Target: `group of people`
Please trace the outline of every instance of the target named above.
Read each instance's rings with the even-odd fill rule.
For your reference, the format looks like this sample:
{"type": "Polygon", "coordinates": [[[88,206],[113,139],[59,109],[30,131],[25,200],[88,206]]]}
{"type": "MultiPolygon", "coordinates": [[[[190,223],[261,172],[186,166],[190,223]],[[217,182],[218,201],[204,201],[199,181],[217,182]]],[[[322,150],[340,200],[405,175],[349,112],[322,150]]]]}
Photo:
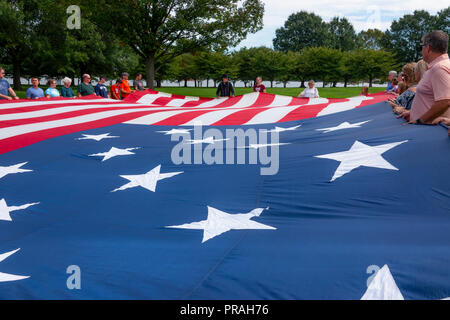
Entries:
{"type": "Polygon", "coordinates": [[[449,36],[444,32],[439,30],[426,34],[422,39],[422,60],[404,65],[400,74],[395,71],[389,72],[387,92],[392,93],[397,97],[388,101],[399,118],[404,118],[407,122],[415,124],[436,124],[443,123],[450,127],[450,62],[448,54],[448,48],[449,36]]]}
{"type": "MultiPolygon", "coordinates": [[[[129,73],[123,73],[121,78],[118,78],[109,91],[105,84],[107,80],[107,76],[101,76],[95,87],[91,84],[91,78],[89,74],[85,74],[82,76],[82,80],[77,89],[77,94],[76,96],[71,86],[72,82],[70,78],[66,77],[62,80],[63,84],[60,91],[56,88],[57,84],[55,79],[50,79],[46,82],[48,87],[45,91],[39,87],[40,82],[39,78],[35,77],[32,78],[32,86],[27,89],[26,94],[26,99],[36,99],[45,97],[50,98],[58,97],[75,98],[94,94],[100,97],[121,100],[125,98],[134,91],[144,91],[145,89],[142,79],[142,74],[138,73],[133,83],[134,87],[133,91],[128,81],[129,73]]],[[[5,72],[4,68],[0,67],[0,99],[5,99],[10,100],[15,99],[19,99],[7,80],[5,78],[4,80],[5,72]]]]}
{"type": "MultiPolygon", "coordinates": [[[[234,97],[235,93],[234,88],[231,82],[230,82],[227,74],[222,74],[222,80],[219,84],[217,88],[216,93],[217,98],[224,97],[234,97]]],[[[319,94],[318,90],[315,86],[313,79],[308,82],[308,87],[299,94],[298,97],[311,98],[319,98],[319,94]]],[[[264,84],[262,84],[262,77],[258,76],[255,81],[253,88],[253,92],[257,92],[266,93],[266,88],[264,84]]]]}

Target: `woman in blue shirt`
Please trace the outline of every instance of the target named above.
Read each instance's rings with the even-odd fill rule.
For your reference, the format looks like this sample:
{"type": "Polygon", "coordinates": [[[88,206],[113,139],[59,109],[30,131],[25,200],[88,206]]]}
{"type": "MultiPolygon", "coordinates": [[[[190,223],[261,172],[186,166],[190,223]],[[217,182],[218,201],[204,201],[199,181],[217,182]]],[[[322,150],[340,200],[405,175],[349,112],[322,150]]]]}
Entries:
{"type": "Polygon", "coordinates": [[[59,91],[56,88],[56,81],[53,79],[49,79],[47,84],[49,87],[45,92],[45,96],[48,98],[59,97],[60,95],[59,91]]]}

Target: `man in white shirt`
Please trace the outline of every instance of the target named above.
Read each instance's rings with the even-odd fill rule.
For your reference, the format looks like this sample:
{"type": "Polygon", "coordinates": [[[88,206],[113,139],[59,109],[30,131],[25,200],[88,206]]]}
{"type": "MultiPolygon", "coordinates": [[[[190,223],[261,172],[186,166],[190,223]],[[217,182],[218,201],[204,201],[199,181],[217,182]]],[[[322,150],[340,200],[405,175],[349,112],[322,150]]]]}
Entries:
{"type": "Polygon", "coordinates": [[[308,83],[308,88],[307,88],[302,92],[298,95],[298,97],[313,98],[319,98],[319,94],[317,88],[315,88],[315,84],[313,80],[310,80],[308,83]]]}

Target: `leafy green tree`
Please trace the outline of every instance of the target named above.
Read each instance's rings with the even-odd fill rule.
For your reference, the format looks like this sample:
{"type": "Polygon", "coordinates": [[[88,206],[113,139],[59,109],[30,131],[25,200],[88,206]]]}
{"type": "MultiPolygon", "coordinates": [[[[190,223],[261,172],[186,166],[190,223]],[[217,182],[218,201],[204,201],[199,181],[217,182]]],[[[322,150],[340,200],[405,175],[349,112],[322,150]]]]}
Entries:
{"type": "Polygon", "coordinates": [[[300,52],[303,48],[325,46],[327,39],[327,26],[325,22],[323,22],[321,17],[305,11],[300,11],[289,16],[283,27],[276,30],[276,36],[273,40],[273,45],[275,50],[284,51],[293,51],[300,52]]]}
{"type": "Polygon", "coordinates": [[[358,38],[352,24],[345,18],[334,17],[327,25],[328,29],[328,40],[327,47],[344,51],[348,51],[352,50],[356,47],[358,38]]]}
{"type": "Polygon", "coordinates": [[[379,50],[382,49],[382,41],[384,34],[381,30],[377,29],[369,29],[365,31],[361,31],[358,35],[359,43],[362,48],[365,49],[379,50]]]}
{"type": "Polygon", "coordinates": [[[288,82],[294,80],[305,80],[303,79],[297,78],[298,74],[299,74],[298,69],[298,63],[300,59],[300,54],[292,51],[288,51],[287,53],[280,53],[280,69],[277,78],[277,80],[283,83],[283,87],[286,88],[288,82]]]}
{"type": "Polygon", "coordinates": [[[437,30],[441,30],[447,33],[448,34],[450,34],[450,6],[445,9],[444,9],[437,13],[437,16],[435,29],[437,30]]]}
{"type": "Polygon", "coordinates": [[[14,89],[21,90],[20,78],[24,70],[24,61],[30,57],[33,52],[32,45],[33,40],[37,34],[37,29],[41,21],[41,16],[37,2],[30,0],[8,0],[0,0],[0,39],[7,63],[11,65],[13,69],[14,89]]]}
{"type": "Polygon", "coordinates": [[[388,49],[396,54],[396,58],[402,63],[406,63],[419,60],[421,57],[421,51],[422,37],[435,29],[437,18],[426,11],[422,10],[417,10],[412,14],[407,14],[399,19],[392,22],[390,29],[386,31],[385,36],[382,41],[384,48],[388,49]]]}
{"type": "Polygon", "coordinates": [[[349,60],[348,62],[352,69],[354,77],[361,79],[367,79],[371,88],[372,86],[373,80],[377,78],[382,78],[384,79],[390,70],[395,70],[398,66],[395,59],[394,54],[389,52],[380,50],[375,50],[366,49],[353,52],[348,58],[349,60]]]}
{"type": "Polygon", "coordinates": [[[306,73],[309,78],[316,80],[322,80],[325,87],[326,82],[335,82],[339,81],[340,77],[340,64],[342,57],[342,53],[340,50],[327,48],[323,47],[318,47],[316,48],[310,48],[303,50],[302,55],[303,62],[303,66],[306,70],[306,73]]]}
{"type": "Polygon", "coordinates": [[[101,0],[95,2],[84,0],[84,8],[90,11],[89,17],[101,28],[106,32],[111,32],[119,37],[121,42],[128,44],[139,55],[145,60],[147,81],[150,88],[154,86],[155,71],[165,63],[170,62],[174,57],[203,48],[224,48],[237,45],[241,40],[245,39],[248,33],[256,32],[262,28],[262,21],[264,6],[260,0],[136,0],[111,1],[101,0]]]}

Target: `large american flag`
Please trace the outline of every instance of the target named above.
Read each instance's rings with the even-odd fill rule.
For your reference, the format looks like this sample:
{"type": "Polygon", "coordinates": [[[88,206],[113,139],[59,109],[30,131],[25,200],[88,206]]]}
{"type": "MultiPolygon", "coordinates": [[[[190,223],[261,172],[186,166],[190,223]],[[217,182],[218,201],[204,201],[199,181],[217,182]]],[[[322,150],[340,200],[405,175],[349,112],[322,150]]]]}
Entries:
{"type": "Polygon", "coordinates": [[[252,93],[241,96],[217,99],[182,96],[148,90],[141,92],[136,92],[121,101],[100,98],[95,95],[77,99],[54,98],[50,99],[42,98],[34,101],[20,100],[12,102],[5,100],[0,100],[0,154],[37,142],[54,137],[75,132],[107,126],[120,123],[174,126],[199,124],[206,125],[247,125],[283,122],[320,116],[351,109],[386,100],[387,95],[381,94],[370,96],[362,96],[345,99],[329,99],[321,98],[315,99],[290,97],[263,93],[252,93]]]}
{"type": "Polygon", "coordinates": [[[82,99],[43,99],[36,101],[1,101],[0,107],[0,299],[442,299],[450,296],[450,165],[450,140],[442,126],[405,125],[393,115],[384,93],[345,99],[305,99],[258,93],[223,99],[189,97],[147,91],[134,94],[122,101],[86,97],[82,99]],[[174,163],[172,155],[181,142],[188,158],[198,150],[207,154],[214,144],[216,155],[230,151],[225,136],[232,129],[251,129],[279,134],[275,150],[270,143],[253,145],[262,155],[268,147],[279,155],[278,171],[272,175],[261,175],[259,163],[226,164],[198,162],[174,163]],[[192,136],[198,123],[225,138],[192,136]]]}

